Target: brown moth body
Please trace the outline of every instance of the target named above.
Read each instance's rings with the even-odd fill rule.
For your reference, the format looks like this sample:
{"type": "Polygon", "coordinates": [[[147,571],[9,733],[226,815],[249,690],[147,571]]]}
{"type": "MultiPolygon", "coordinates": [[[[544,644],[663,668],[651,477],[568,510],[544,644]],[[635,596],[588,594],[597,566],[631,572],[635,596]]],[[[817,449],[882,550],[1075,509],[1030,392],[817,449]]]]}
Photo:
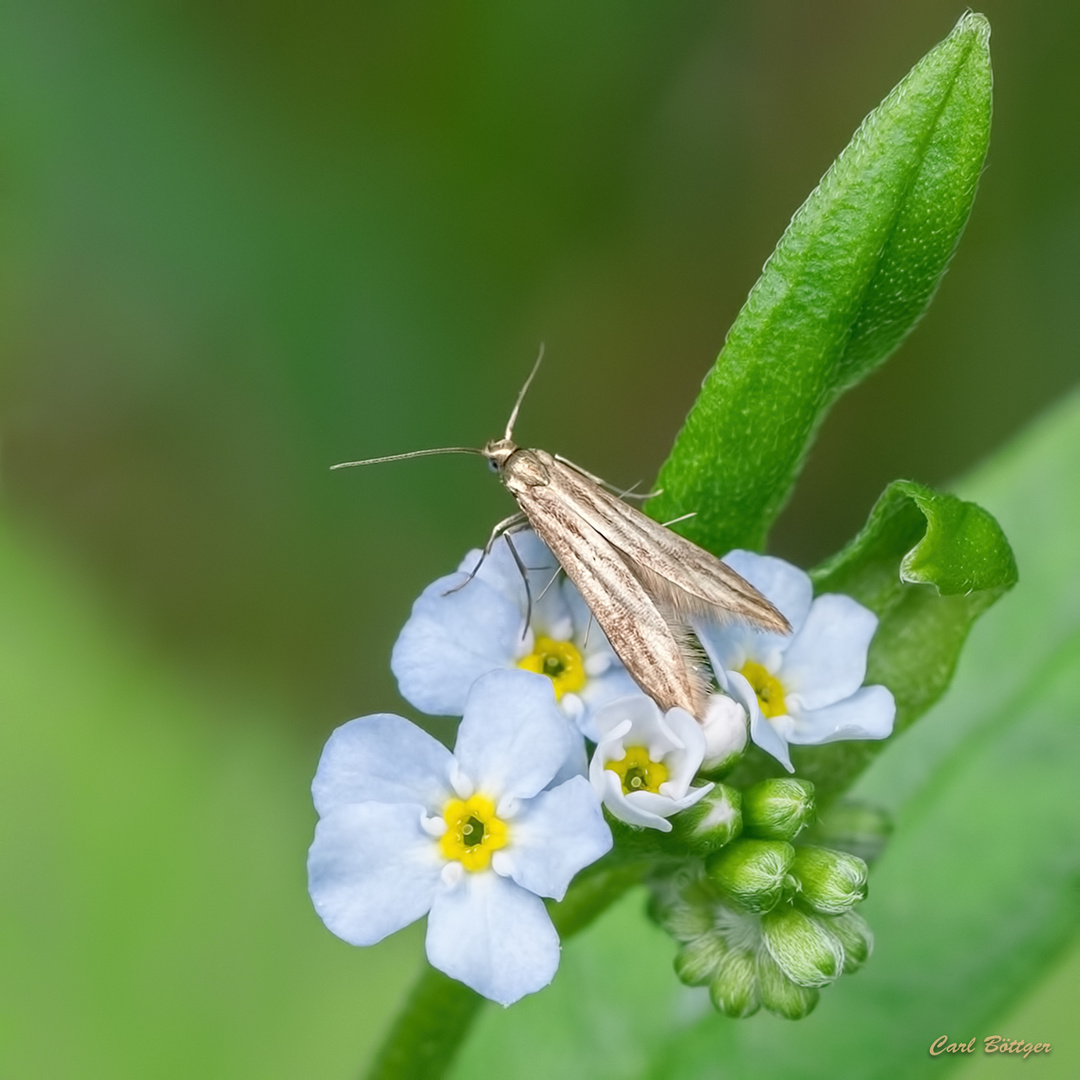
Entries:
{"type": "Polygon", "coordinates": [[[626,669],[639,686],[665,710],[679,706],[702,720],[705,690],[688,624],[691,616],[740,619],[764,631],[791,633],[786,618],[760,593],[721,560],[642,513],[605,488],[604,482],[563,458],[541,450],[521,448],[511,440],[513,428],[522,401],[544,355],[542,350],[514,405],[503,438],[490,441],[482,450],[466,447],[437,448],[335,465],[334,469],[444,453],[466,453],[484,456],[517,502],[521,511],[495,526],[484,552],[485,557],[496,539],[527,522],[547,545],[581,594],[626,669]]]}
{"type": "Polygon", "coordinates": [[[636,510],[570,462],[541,450],[520,448],[506,437],[488,443],[482,453],[490,461],[533,529],[548,546],[589,607],[625,667],[640,687],[664,709],[680,706],[700,719],[703,712],[704,686],[687,639],[686,621],[693,615],[740,618],[763,630],[790,633],[788,621],[766,598],[719,559],[636,510]]]}

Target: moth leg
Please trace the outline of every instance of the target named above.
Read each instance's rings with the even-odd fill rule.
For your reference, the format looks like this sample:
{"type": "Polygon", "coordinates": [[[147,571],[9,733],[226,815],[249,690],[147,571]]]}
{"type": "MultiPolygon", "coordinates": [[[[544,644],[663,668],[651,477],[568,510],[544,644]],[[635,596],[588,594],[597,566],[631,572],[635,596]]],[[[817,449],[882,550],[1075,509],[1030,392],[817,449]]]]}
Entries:
{"type": "Polygon", "coordinates": [[[590,615],[582,645],[582,651],[587,649],[590,633],[595,620],[590,609],[590,615]]]}
{"type": "Polygon", "coordinates": [[[532,598],[527,569],[524,564],[511,539],[509,531],[503,531],[504,538],[521,575],[524,584],[527,602],[526,613],[522,634],[522,640],[526,637],[531,622],[532,608],[532,598]]]}
{"type": "MultiPolygon", "coordinates": [[[[563,571],[563,567],[559,567],[553,574],[548,583],[540,590],[540,594],[537,598],[537,603],[538,605],[545,596],[548,595],[548,591],[555,582],[558,581],[558,577],[563,571]]],[[[549,571],[552,567],[548,567],[549,571]]],[[[534,569],[538,569],[536,566],[534,569]]]]}
{"type": "Polygon", "coordinates": [[[458,591],[463,588],[476,576],[499,536],[505,534],[528,521],[524,513],[518,512],[504,519],[495,525],[476,565],[462,583],[446,591],[441,595],[446,596],[458,591]]]}
{"type": "Polygon", "coordinates": [[[663,489],[658,489],[645,493],[636,493],[633,488],[622,491],[613,491],[620,499],[627,500],[635,500],[646,501],[655,497],[663,493],[663,489]]]}
{"type": "Polygon", "coordinates": [[[628,489],[621,489],[616,486],[589,472],[563,456],[556,454],[555,459],[562,464],[566,465],[604,489],[611,492],[620,498],[629,498],[647,500],[661,493],[659,490],[635,495],[634,489],[637,485],[633,485],[628,489]]]}
{"type": "Polygon", "coordinates": [[[697,515],[697,511],[692,511],[662,523],[663,528],[669,527],[672,525],[694,517],[697,515]]]}

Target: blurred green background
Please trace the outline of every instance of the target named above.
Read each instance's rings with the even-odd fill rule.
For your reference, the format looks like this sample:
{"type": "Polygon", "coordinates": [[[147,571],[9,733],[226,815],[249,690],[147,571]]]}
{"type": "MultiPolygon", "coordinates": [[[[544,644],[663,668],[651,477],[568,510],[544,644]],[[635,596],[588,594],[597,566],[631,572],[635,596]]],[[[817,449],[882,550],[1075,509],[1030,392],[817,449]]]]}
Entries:
{"type": "MultiPolygon", "coordinates": [[[[374,4],[232,0],[10,0],[0,8],[0,449],[3,488],[2,697],[5,841],[11,868],[0,935],[0,1076],[349,1076],[421,955],[415,931],[363,954],[329,938],[307,905],[302,860],[314,819],[305,790],[326,734],[351,715],[401,707],[388,667],[390,648],[415,596],[510,510],[508,497],[477,462],[455,456],[331,475],[331,462],[440,444],[477,444],[498,433],[541,339],[548,353],[516,434],[625,485],[651,480],[748,289],[787,221],[868,110],[953,25],[963,6],[935,0],[721,3],[374,4]]],[[[996,83],[993,145],[970,227],[928,317],[891,363],[837,406],[774,537],[774,551],[809,566],[857,529],[882,486],[899,475],[939,485],[966,471],[1077,382],[1080,335],[1080,144],[1076,138],[1080,4],[988,0],[996,83]]]]}

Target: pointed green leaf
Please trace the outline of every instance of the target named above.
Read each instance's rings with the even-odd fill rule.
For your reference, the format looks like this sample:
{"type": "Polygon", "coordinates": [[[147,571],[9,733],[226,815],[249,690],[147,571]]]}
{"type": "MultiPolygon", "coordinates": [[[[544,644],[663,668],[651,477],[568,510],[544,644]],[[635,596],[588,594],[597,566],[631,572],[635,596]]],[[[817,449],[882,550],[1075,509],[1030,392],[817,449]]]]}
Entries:
{"type": "Polygon", "coordinates": [[[649,504],[649,513],[660,521],[696,512],[679,530],[719,555],[735,547],[759,548],[790,489],[816,429],[836,397],[885,359],[920,318],[945,270],[968,217],[988,144],[991,103],[989,28],[984,16],[968,13],[945,40],[925,56],[864,123],[791,222],[742,309],[658,480],[663,493],[649,504]]]}

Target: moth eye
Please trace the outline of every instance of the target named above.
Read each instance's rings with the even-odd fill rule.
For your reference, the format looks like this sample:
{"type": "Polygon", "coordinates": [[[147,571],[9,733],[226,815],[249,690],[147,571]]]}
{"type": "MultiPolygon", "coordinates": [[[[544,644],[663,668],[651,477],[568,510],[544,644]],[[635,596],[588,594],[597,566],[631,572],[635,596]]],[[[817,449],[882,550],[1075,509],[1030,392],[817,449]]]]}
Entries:
{"type": "Polygon", "coordinates": [[[498,462],[494,459],[488,459],[488,465],[489,469],[494,473],[499,473],[499,466],[498,462]]]}

